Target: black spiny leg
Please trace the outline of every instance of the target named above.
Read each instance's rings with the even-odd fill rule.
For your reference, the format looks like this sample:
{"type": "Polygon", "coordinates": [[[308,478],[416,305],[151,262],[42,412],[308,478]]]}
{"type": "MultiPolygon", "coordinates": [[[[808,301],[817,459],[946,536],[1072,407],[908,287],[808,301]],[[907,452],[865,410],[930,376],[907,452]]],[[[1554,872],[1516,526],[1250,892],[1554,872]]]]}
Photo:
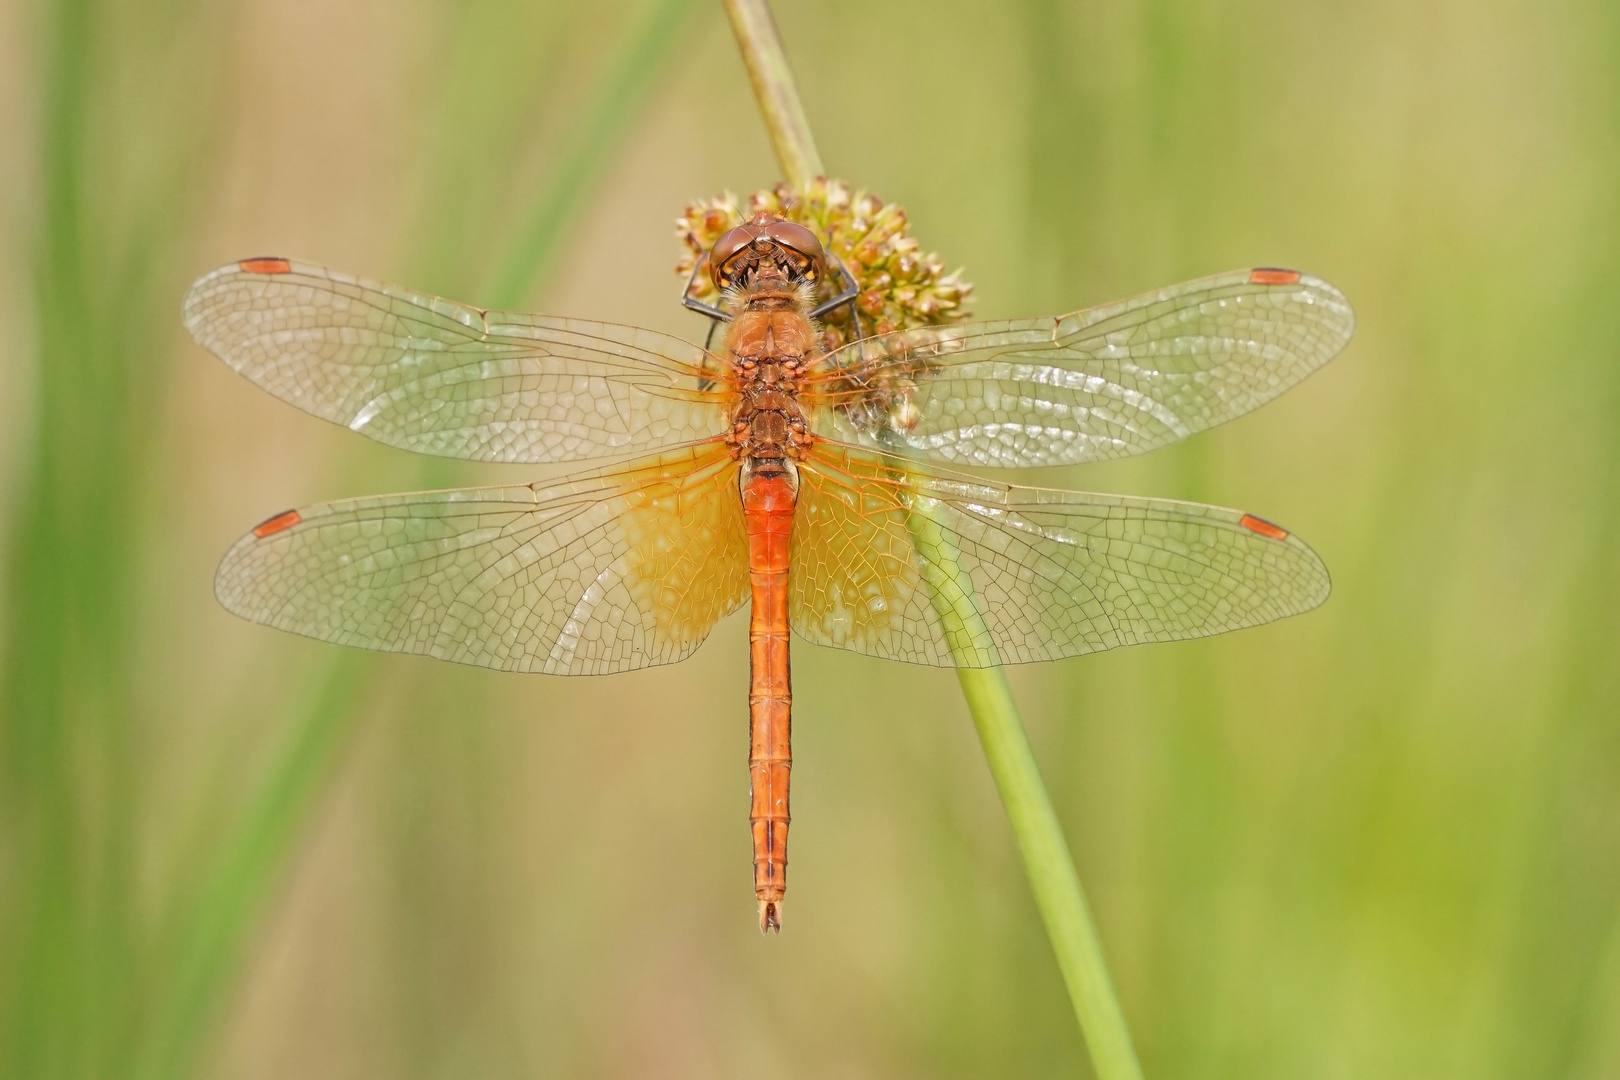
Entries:
{"type": "Polygon", "coordinates": [[[704,265],[704,260],[700,259],[695,265],[682,295],[682,305],[687,308],[698,312],[717,322],[729,321],[727,314],[718,307],[704,303],[696,299],[693,294],[698,275],[704,265]]]}
{"type": "Polygon", "coordinates": [[[810,314],[812,318],[819,318],[845,304],[849,304],[856,340],[864,337],[860,323],[858,307],[855,302],[858,295],[858,286],[853,276],[837,256],[828,251],[827,256],[836,266],[846,285],[845,289],[836,296],[813,309],[810,314]]]}
{"type": "MultiPolygon", "coordinates": [[[[712,342],[715,331],[722,323],[729,321],[729,317],[719,308],[699,301],[692,295],[698,274],[704,265],[704,259],[699,259],[695,265],[682,295],[682,306],[706,316],[711,321],[704,345],[705,352],[712,352],[712,342]]],[[[706,391],[712,389],[715,384],[713,380],[705,378],[699,380],[699,390],[706,391]]]]}

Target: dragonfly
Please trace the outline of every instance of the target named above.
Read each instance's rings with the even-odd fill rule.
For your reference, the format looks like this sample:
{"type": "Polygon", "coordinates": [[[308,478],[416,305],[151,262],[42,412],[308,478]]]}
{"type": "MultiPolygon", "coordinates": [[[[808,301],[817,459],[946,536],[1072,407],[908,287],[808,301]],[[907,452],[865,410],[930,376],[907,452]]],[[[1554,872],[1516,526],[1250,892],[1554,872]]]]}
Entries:
{"type": "Polygon", "coordinates": [[[247,258],[202,276],[184,299],[184,322],[197,341],[257,385],[298,408],[395,448],[474,461],[541,464],[608,458],[594,470],[540,482],[344,499],[281,512],[250,529],[225,554],[214,583],[222,606],[247,620],[325,641],[519,672],[595,676],[682,661],[721,619],[749,603],[750,820],[760,930],[779,932],[786,882],[791,746],[790,638],[918,665],[979,667],[1049,661],[1123,646],[1212,635],[1303,613],[1326,600],[1330,575],[1312,548],[1284,528],[1251,513],[1188,502],[1025,486],[986,479],[969,470],[1067,465],[1119,458],[1163,447],[1255,409],[1320,368],[1348,343],[1355,321],[1345,297],[1326,281],[1290,269],[1240,269],[1060,316],[875,332],[828,351],[816,328],[842,281],[812,230],[763,213],[721,236],[704,260],[723,301],[708,312],[725,330],[715,349],[646,329],[580,319],[484,310],[280,257],[247,258]]]}

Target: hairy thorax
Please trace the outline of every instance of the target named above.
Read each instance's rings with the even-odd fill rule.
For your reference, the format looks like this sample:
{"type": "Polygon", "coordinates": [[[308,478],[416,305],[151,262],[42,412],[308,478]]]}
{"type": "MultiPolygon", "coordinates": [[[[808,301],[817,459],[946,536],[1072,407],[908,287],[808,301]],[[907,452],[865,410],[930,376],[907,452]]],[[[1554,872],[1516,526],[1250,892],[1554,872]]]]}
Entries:
{"type": "Polygon", "coordinates": [[[799,400],[800,380],[813,362],[820,358],[820,348],[802,291],[786,284],[776,288],[767,283],[749,293],[728,327],[726,346],[732,357],[740,397],[727,440],[736,455],[760,465],[790,461],[802,457],[812,443],[799,400]]]}

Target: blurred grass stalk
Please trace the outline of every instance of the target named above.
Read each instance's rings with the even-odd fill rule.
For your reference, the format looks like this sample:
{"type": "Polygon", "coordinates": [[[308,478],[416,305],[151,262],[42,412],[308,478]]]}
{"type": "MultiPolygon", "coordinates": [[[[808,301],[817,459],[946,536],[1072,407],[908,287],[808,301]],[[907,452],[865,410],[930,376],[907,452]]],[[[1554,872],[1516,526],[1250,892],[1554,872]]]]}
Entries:
{"type": "Polygon", "coordinates": [[[650,0],[639,23],[625,36],[611,66],[609,75],[594,95],[583,122],[578,125],[549,184],[536,201],[535,210],[518,234],[517,242],[497,276],[490,303],[503,309],[519,306],[545,278],[561,240],[604,171],[614,149],[623,138],[661,72],[694,5],[694,0],[650,0]]]}
{"type": "Polygon", "coordinates": [[[165,4],[136,26],[117,5],[96,0],[62,0],[41,12],[34,297],[38,323],[30,443],[6,556],[3,688],[0,692],[4,883],[0,929],[0,1076],[73,1076],[126,1074],[161,967],[139,911],[142,742],[134,689],[138,574],[161,401],[164,345],[174,338],[175,298],[164,293],[177,271],[179,243],[214,129],[211,101],[161,73],[187,72],[206,81],[217,69],[210,52],[228,18],[197,3],[165,4]],[[111,133],[134,133],[139,145],[109,146],[111,133]],[[154,77],[127,80],[133,66],[154,77]]]}
{"type": "MultiPolygon", "coordinates": [[[[217,125],[195,121],[218,97],[197,84],[216,77],[230,19],[223,7],[205,19],[186,3],[163,8],[132,41],[115,6],[102,0],[61,0],[46,11],[41,65],[40,222],[34,282],[40,321],[34,443],[7,558],[0,762],[3,767],[5,899],[0,906],[0,1077],[97,1075],[171,1078],[195,1073],[255,925],[355,724],[376,664],[367,656],[339,654],[292,709],[281,751],[247,805],[218,842],[199,883],[172,882],[174,900],[152,920],[142,919],[134,901],[141,801],[136,704],[130,674],[137,627],[132,516],[108,504],[108,492],[135,506],[152,459],[164,360],[177,334],[179,293],[169,294],[181,266],[187,219],[198,198],[217,125]],[[172,132],[172,142],[153,148],[160,165],[135,192],[116,190],[94,167],[124,137],[149,141],[152,131],[172,132]],[[118,56],[146,69],[190,72],[134,104],[121,98],[101,59],[116,39],[118,56]]],[[[515,304],[544,276],[580,203],[610,159],[679,39],[693,0],[648,0],[616,53],[497,280],[499,300],[515,304]]]]}
{"type": "MultiPolygon", "coordinates": [[[[1099,1080],[1141,1080],[1142,1074],[1073,860],[1032,752],[1005,671],[1000,667],[957,667],[958,677],[1026,868],[1026,872],[1099,1080]]],[[[791,184],[802,185],[825,172],[766,0],[723,0],[779,163],[791,184]]],[[[958,568],[950,533],[920,500],[909,504],[908,524],[917,547],[938,554],[924,569],[932,600],[957,657],[985,652],[995,657],[994,644],[975,601],[971,578],[958,568]]]]}

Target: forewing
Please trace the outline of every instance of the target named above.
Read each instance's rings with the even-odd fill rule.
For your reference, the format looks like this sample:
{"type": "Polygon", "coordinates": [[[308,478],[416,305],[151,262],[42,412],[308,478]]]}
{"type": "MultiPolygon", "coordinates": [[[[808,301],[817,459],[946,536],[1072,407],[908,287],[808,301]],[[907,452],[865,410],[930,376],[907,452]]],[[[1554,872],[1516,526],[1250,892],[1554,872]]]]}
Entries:
{"type": "Polygon", "coordinates": [[[725,426],[724,394],[714,388],[715,364],[699,347],[652,331],[582,320],[486,311],[284,259],[264,257],[225,266],[196,281],[184,300],[184,320],[195,339],[257,385],[316,416],[348,427],[391,446],[429,454],[485,461],[541,463],[661,449],[713,436],[725,426]]]}
{"type": "Polygon", "coordinates": [[[247,619],[326,641],[385,651],[415,653],[502,670],[562,674],[599,674],[674,662],[694,651],[718,619],[737,608],[748,596],[746,539],[737,487],[737,466],[723,448],[710,445],[556,483],[394,495],[328,503],[276,516],[243,537],[227,552],[216,577],[216,594],[227,609],[247,619]]]}
{"type": "Polygon", "coordinates": [[[1324,601],[1331,587],[1325,566],[1305,543],[1274,525],[1238,511],[1184,502],[1014,486],[902,467],[897,462],[818,449],[801,465],[790,574],[790,620],[795,631],[812,642],[902,661],[940,666],[981,667],[1057,659],[1126,645],[1200,637],[1253,626],[1310,610],[1324,601]]]}
{"type": "Polygon", "coordinates": [[[1152,450],[1242,415],[1277,396],[1329,361],[1350,340],[1355,318],[1345,297],[1326,281],[1291,270],[1238,270],[1058,317],[919,328],[853,343],[833,353],[812,378],[806,400],[814,407],[812,429],[825,437],[882,450],[899,445],[934,461],[984,467],[1025,467],[1069,464],[1121,457],[1152,450]]]}

